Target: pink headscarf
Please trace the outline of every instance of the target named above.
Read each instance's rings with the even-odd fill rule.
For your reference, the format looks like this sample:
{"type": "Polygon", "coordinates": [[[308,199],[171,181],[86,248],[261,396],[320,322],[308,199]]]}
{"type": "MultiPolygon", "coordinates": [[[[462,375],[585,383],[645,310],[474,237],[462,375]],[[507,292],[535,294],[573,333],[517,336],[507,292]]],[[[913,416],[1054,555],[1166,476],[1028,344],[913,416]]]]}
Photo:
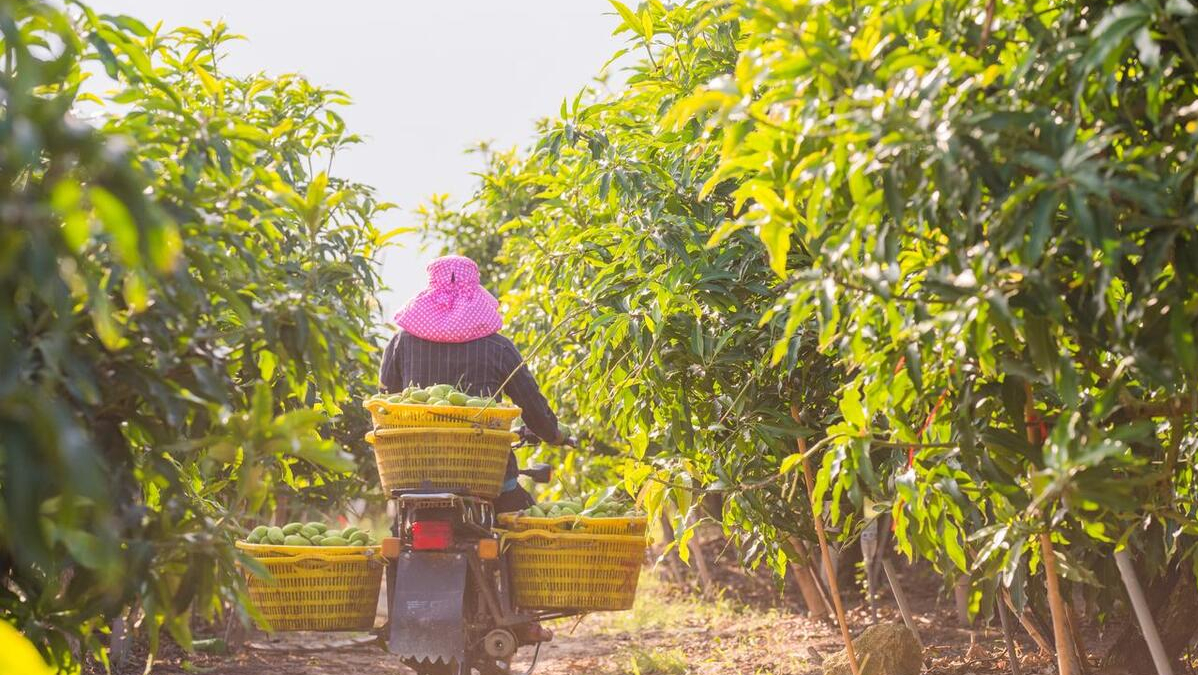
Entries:
{"type": "Polygon", "coordinates": [[[496,333],[502,326],[502,319],[498,312],[498,301],[481,285],[478,267],[471,259],[461,256],[445,256],[434,260],[427,266],[428,286],[408,302],[394,317],[395,323],[409,333],[430,341],[456,343],[471,341],[496,333]]]}

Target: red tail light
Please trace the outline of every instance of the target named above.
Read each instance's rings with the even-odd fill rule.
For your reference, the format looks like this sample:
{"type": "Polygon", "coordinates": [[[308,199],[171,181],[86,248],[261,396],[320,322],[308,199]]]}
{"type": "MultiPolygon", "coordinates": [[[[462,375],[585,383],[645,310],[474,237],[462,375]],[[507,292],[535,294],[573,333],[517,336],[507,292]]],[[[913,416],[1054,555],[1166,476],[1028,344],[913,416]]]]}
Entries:
{"type": "Polygon", "coordinates": [[[417,521],[412,524],[411,529],[412,550],[444,550],[450,548],[453,543],[452,523],[445,521],[417,521]]]}

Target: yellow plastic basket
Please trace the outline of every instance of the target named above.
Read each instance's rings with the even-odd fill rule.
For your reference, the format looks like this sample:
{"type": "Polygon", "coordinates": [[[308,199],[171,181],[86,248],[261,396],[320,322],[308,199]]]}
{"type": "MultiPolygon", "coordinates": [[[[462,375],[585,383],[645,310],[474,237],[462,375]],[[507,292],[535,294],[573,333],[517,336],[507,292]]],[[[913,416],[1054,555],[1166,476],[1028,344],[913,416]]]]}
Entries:
{"type": "Polygon", "coordinates": [[[541,610],[616,611],[631,608],[635,599],[640,569],[643,564],[647,542],[644,536],[555,532],[530,530],[522,532],[507,533],[502,537],[511,565],[515,603],[524,609],[541,610]]]}
{"type": "Polygon", "coordinates": [[[513,420],[521,414],[520,408],[494,406],[483,408],[456,406],[437,406],[410,404],[396,404],[374,399],[363,406],[370,411],[375,427],[381,429],[422,427],[427,428],[454,428],[479,426],[486,429],[508,430],[513,420]]]}
{"type": "Polygon", "coordinates": [[[373,445],[384,493],[397,489],[411,490],[420,489],[461,492],[492,500],[500,494],[512,444],[518,437],[510,432],[475,428],[407,428],[381,430],[367,434],[366,440],[373,445]]]}
{"type": "Polygon", "coordinates": [[[507,513],[499,515],[500,526],[507,530],[518,532],[530,530],[544,530],[552,532],[573,532],[597,534],[644,535],[647,528],[647,516],[593,518],[593,517],[568,515],[548,518],[507,513]]]}
{"type": "Polygon", "coordinates": [[[236,546],[261,563],[272,577],[264,578],[247,572],[247,585],[250,598],[268,624],[265,629],[271,631],[369,631],[374,625],[384,563],[379,546],[360,546],[330,547],[261,545],[237,542],[236,546]]]}

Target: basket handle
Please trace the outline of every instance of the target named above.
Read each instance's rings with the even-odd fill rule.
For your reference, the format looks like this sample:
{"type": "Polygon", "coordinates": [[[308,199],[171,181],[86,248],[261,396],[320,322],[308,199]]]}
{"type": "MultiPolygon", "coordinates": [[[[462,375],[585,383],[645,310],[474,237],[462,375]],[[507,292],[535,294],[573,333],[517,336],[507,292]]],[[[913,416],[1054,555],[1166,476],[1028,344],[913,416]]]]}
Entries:
{"type": "Polygon", "coordinates": [[[512,542],[527,542],[535,545],[548,546],[556,543],[563,544],[572,548],[593,548],[602,538],[609,535],[596,535],[581,533],[556,533],[539,530],[529,530],[521,532],[509,532],[504,534],[502,544],[505,551],[512,542]]]}
{"type": "MultiPolygon", "coordinates": [[[[320,553],[303,553],[290,556],[281,556],[265,558],[255,558],[261,563],[274,563],[301,564],[311,569],[322,569],[334,563],[349,560],[360,560],[356,555],[332,555],[320,553]]],[[[372,562],[376,555],[374,550],[369,549],[363,552],[364,559],[372,562]]]]}

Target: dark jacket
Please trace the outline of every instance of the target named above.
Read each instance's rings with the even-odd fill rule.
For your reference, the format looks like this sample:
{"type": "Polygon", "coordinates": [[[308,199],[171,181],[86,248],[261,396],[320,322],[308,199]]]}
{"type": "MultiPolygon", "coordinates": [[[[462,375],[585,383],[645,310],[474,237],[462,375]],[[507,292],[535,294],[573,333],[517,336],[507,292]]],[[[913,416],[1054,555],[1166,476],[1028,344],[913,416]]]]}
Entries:
{"type": "MultiPolygon", "coordinates": [[[[498,334],[463,343],[444,343],[425,340],[401,330],[391,339],[384,353],[379,376],[381,388],[386,392],[397,392],[409,386],[427,387],[436,384],[450,384],[473,396],[490,397],[501,393],[522,409],[521,416],[526,426],[539,437],[551,443],[559,442],[558,421],[515,346],[509,339],[498,334]]],[[[507,479],[511,481],[518,475],[514,454],[509,462],[507,479]]]]}

